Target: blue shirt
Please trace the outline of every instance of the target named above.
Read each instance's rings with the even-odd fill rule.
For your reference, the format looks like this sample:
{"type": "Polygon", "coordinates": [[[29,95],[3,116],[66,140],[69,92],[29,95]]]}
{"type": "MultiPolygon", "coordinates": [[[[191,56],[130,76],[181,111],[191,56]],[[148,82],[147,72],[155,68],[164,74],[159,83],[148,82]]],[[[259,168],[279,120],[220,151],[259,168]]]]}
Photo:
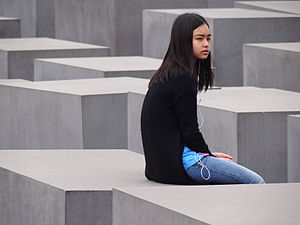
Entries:
{"type": "Polygon", "coordinates": [[[187,169],[196,163],[204,157],[204,155],[197,154],[197,153],[186,146],[184,146],[183,154],[182,159],[183,165],[185,169],[187,169]]]}

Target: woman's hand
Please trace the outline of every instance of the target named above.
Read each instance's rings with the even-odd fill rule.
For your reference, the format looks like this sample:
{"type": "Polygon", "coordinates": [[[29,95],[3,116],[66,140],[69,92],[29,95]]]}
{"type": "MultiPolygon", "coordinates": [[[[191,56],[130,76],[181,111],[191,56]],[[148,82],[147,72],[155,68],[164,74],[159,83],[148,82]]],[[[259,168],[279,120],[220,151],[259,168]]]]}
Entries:
{"type": "Polygon", "coordinates": [[[219,158],[232,162],[234,162],[232,156],[228,155],[224,153],[216,152],[211,153],[216,157],[219,158]]]}

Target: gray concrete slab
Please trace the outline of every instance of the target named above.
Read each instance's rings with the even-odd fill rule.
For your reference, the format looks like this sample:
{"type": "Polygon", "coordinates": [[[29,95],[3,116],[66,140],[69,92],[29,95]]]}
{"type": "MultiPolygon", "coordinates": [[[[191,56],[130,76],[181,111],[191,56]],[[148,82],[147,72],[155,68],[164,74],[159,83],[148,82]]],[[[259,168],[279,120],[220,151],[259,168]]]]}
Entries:
{"type": "Polygon", "coordinates": [[[300,93],[286,91],[275,89],[266,89],[251,87],[229,87],[227,88],[217,89],[200,94],[201,101],[199,107],[198,118],[200,118],[200,111],[204,117],[203,127],[201,129],[206,140],[212,151],[229,153],[241,164],[259,173],[268,182],[287,182],[287,115],[300,113],[300,93]]]}
{"type": "Polygon", "coordinates": [[[243,75],[244,77],[243,82],[244,86],[252,86],[283,89],[286,90],[300,92],[300,42],[291,42],[289,43],[279,43],[257,44],[248,44],[244,45],[243,52],[243,75]]]}
{"type": "Polygon", "coordinates": [[[299,41],[300,31],[299,27],[300,21],[299,15],[294,15],[281,13],[242,9],[227,8],[225,9],[198,9],[164,10],[144,10],[143,15],[143,55],[148,57],[163,58],[169,43],[170,33],[172,25],[177,16],[183,13],[190,12],[197,13],[205,17],[210,25],[212,34],[212,60],[213,64],[216,68],[216,86],[241,86],[243,83],[243,63],[242,59],[243,53],[243,43],[290,42],[299,41]]]}
{"type": "Polygon", "coordinates": [[[288,160],[288,182],[300,182],[300,148],[299,150],[300,142],[299,138],[300,136],[300,115],[289,115],[287,121],[287,132],[288,160]]]}
{"type": "Polygon", "coordinates": [[[234,7],[237,8],[253,9],[257,10],[261,10],[279,12],[290,13],[295,14],[299,14],[300,16],[300,1],[237,1],[234,3],[234,7]]]}
{"type": "Polygon", "coordinates": [[[12,83],[27,82],[31,82],[31,81],[20,79],[0,79],[0,83],[3,84],[8,83],[12,83]]]}
{"type": "Polygon", "coordinates": [[[79,79],[91,78],[108,77],[114,77],[127,76],[141,78],[148,78],[152,77],[155,72],[161,64],[162,60],[152,58],[136,56],[134,57],[98,57],[76,58],[65,58],[43,59],[36,59],[34,65],[34,80],[56,80],[79,79]]]}
{"type": "Polygon", "coordinates": [[[129,187],[117,188],[113,190],[113,225],[121,225],[126,224],[137,225],[160,224],[187,225],[202,225],[206,224],[223,225],[236,225],[241,224],[254,225],[275,224],[273,225],[290,224],[298,224],[300,217],[299,213],[300,207],[300,183],[296,184],[277,184],[255,185],[229,185],[207,186],[177,186],[151,187],[139,187],[141,188],[129,187]]]}
{"type": "Polygon", "coordinates": [[[1,17],[0,18],[0,38],[15,38],[20,37],[20,19],[15,18],[1,17]]]}
{"type": "Polygon", "coordinates": [[[0,15],[5,16],[12,17],[16,17],[21,19],[21,36],[24,37],[51,37],[51,38],[55,37],[55,13],[54,8],[55,4],[55,0],[0,0],[0,15]]]}
{"type": "Polygon", "coordinates": [[[147,180],[144,176],[144,156],[125,150],[63,150],[26,150],[22,151],[18,150],[0,151],[0,201],[1,205],[0,210],[0,224],[11,225],[22,225],[26,224],[37,225],[90,225],[101,224],[105,225],[112,224],[112,188],[118,186],[124,187],[129,186],[159,186],[160,184],[153,183],[147,180]]]}
{"type": "MultiPolygon", "coordinates": [[[[230,8],[234,7],[234,5],[236,1],[237,0],[208,0],[208,8],[230,8]]],[[[258,0],[256,0],[252,0],[250,1],[247,2],[256,1],[258,0]]],[[[267,1],[271,1],[269,0],[264,0],[267,1]]],[[[277,1],[281,1],[279,0],[274,0],[277,1]]],[[[244,1],[242,0],[238,2],[244,1]]],[[[246,1],[248,0],[244,0],[246,1]]]]}
{"type": "Polygon", "coordinates": [[[110,56],[110,50],[108,47],[92,45],[74,42],[60,40],[47,38],[12,38],[10,39],[0,39],[0,78],[18,79],[22,79],[33,80],[34,72],[34,62],[33,62],[35,58],[48,58],[71,57],[89,57],[110,56]]]}
{"type": "Polygon", "coordinates": [[[10,83],[0,83],[0,108],[6,110],[1,110],[0,123],[0,149],[47,149],[51,148],[56,149],[77,148],[75,149],[88,148],[128,148],[133,151],[139,152],[143,152],[140,134],[136,136],[131,136],[140,130],[140,116],[143,97],[146,93],[149,80],[134,78],[123,77],[121,78],[110,78],[75,80],[45,81],[10,83]],[[137,140],[128,139],[129,136],[137,140]]]}
{"type": "Polygon", "coordinates": [[[111,47],[113,56],[121,55],[125,56],[132,55],[142,55],[142,9],[148,9],[177,8],[191,8],[195,7],[202,8],[207,8],[207,0],[191,0],[187,1],[183,0],[162,0],[158,1],[136,0],[85,0],[84,3],[80,0],[56,0],[55,8],[56,18],[55,26],[56,32],[56,37],[62,39],[102,45],[111,47]]]}

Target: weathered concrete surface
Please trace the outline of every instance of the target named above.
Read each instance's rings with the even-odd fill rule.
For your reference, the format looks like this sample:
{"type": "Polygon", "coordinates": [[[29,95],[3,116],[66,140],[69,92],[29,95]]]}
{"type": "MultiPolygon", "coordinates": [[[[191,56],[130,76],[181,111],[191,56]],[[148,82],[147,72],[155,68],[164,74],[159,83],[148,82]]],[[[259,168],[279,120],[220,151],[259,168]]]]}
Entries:
{"type": "Polygon", "coordinates": [[[129,186],[157,186],[160,184],[155,184],[146,180],[144,176],[144,156],[125,150],[60,150],[16,150],[0,151],[0,224],[7,225],[23,225],[27,224],[36,225],[93,225],[97,224],[108,225],[112,223],[112,188],[118,186],[124,187],[129,186]]]}
{"type": "Polygon", "coordinates": [[[287,13],[300,14],[300,1],[237,1],[234,3],[234,7],[237,8],[253,9],[257,10],[261,10],[279,12],[283,12],[287,13]]]}
{"type": "Polygon", "coordinates": [[[6,109],[1,111],[0,122],[0,149],[41,149],[96,148],[126,148],[130,145],[129,149],[138,152],[143,153],[140,135],[134,135],[140,130],[140,114],[143,101],[143,97],[146,93],[149,80],[144,79],[121,77],[123,78],[109,78],[61,81],[22,82],[14,83],[0,82],[0,109],[6,109]],[[129,136],[136,139],[127,141],[129,136]]]}
{"type": "Polygon", "coordinates": [[[0,0],[0,16],[16,17],[21,19],[21,36],[24,37],[51,37],[51,38],[55,37],[55,13],[54,9],[55,5],[55,0],[0,0]]]}
{"type": "Polygon", "coordinates": [[[300,138],[300,115],[289,115],[287,121],[287,132],[288,160],[288,182],[300,182],[300,141],[299,136],[300,138]]]}
{"type": "Polygon", "coordinates": [[[60,39],[76,41],[100,45],[109,46],[112,50],[112,55],[127,55],[142,55],[142,9],[149,9],[176,8],[207,8],[207,0],[191,0],[187,1],[183,0],[162,0],[158,1],[138,0],[60,0],[56,0],[55,9],[56,14],[55,19],[56,37],[60,39]]]}
{"type": "Polygon", "coordinates": [[[108,47],[98,46],[61,40],[46,38],[18,38],[14,39],[12,38],[10,39],[0,39],[0,78],[18,79],[22,79],[33,80],[34,68],[34,58],[50,58],[73,57],[82,57],[105,56],[110,56],[110,50],[108,47]]]}
{"type": "Polygon", "coordinates": [[[292,91],[300,92],[300,42],[292,42],[290,43],[281,43],[259,44],[248,44],[244,45],[243,57],[244,81],[244,86],[252,86],[282,89],[292,91]]]}
{"type": "Polygon", "coordinates": [[[143,147],[142,142],[140,121],[142,106],[144,99],[145,93],[140,92],[140,93],[129,92],[128,95],[128,128],[127,126],[128,132],[128,149],[138,153],[142,153],[143,155],[143,147]]]}
{"type": "Polygon", "coordinates": [[[199,108],[204,117],[204,121],[202,129],[205,138],[212,151],[229,153],[241,164],[259,173],[268,182],[287,182],[287,115],[300,113],[300,93],[286,91],[275,89],[265,89],[250,87],[230,87],[208,91],[200,95],[202,100],[199,108]]]}
{"type": "Polygon", "coordinates": [[[197,13],[205,17],[210,25],[212,36],[212,60],[213,64],[216,68],[216,86],[241,86],[243,83],[243,44],[247,43],[288,42],[300,41],[300,16],[291,14],[253,10],[230,8],[226,9],[197,9],[165,10],[143,10],[143,55],[148,57],[163,58],[169,43],[170,34],[172,25],[177,16],[183,13],[190,12],[197,13]]]}
{"type": "Polygon", "coordinates": [[[76,58],[65,58],[43,59],[36,59],[34,65],[35,72],[34,73],[34,80],[56,80],[79,79],[91,78],[108,77],[118,77],[125,76],[141,78],[148,78],[152,77],[155,72],[161,64],[162,60],[145,57],[136,56],[138,57],[98,57],[76,58]]]}
{"type": "Polygon", "coordinates": [[[15,38],[20,37],[20,19],[15,18],[1,17],[0,18],[0,38],[15,38]]]}
{"type": "Polygon", "coordinates": [[[273,225],[290,224],[298,224],[300,217],[299,213],[300,207],[300,183],[296,184],[277,184],[255,185],[227,185],[205,186],[175,186],[153,187],[143,187],[139,188],[131,187],[117,188],[113,190],[113,225],[122,225],[126,224],[135,225],[162,224],[185,225],[205,225],[209,224],[222,225],[238,225],[243,224],[254,225],[275,224],[273,225]]]}

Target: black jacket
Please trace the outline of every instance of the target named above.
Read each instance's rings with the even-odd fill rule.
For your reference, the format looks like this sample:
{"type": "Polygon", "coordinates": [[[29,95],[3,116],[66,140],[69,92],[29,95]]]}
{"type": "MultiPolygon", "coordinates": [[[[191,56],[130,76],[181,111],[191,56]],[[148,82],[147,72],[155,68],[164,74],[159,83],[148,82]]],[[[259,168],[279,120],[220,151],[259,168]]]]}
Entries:
{"type": "Polygon", "coordinates": [[[182,161],[183,147],[187,146],[191,149],[197,152],[207,153],[211,154],[208,147],[203,138],[198,128],[197,115],[197,83],[196,78],[189,73],[182,71],[175,77],[171,78],[165,82],[159,82],[150,87],[145,97],[142,109],[141,122],[141,128],[143,145],[146,163],[145,174],[148,179],[162,183],[177,184],[197,184],[185,172],[182,161]]]}

